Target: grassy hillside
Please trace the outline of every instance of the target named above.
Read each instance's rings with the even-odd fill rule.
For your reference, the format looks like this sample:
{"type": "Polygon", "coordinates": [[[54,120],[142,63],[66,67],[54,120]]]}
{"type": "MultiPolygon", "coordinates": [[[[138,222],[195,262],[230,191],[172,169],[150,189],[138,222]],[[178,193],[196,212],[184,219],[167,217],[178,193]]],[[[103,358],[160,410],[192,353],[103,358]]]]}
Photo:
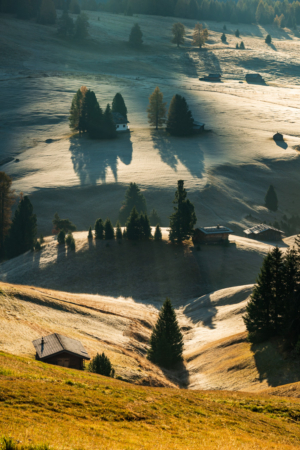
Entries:
{"type": "Polygon", "coordinates": [[[15,438],[25,444],[42,442],[49,443],[53,448],[76,449],[170,449],[223,449],[227,450],[235,448],[252,449],[297,449],[300,444],[300,402],[296,399],[288,399],[239,393],[229,393],[218,391],[179,391],[172,389],[134,386],[123,382],[83,372],[52,366],[0,352],[0,434],[15,438]]]}

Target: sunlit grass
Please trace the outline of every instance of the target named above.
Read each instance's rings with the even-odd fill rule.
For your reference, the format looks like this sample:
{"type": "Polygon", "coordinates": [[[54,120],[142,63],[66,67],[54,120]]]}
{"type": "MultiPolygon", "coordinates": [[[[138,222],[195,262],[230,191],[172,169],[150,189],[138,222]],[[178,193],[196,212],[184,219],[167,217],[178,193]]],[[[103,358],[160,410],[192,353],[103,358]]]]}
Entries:
{"type": "Polygon", "coordinates": [[[300,447],[300,400],[220,391],[193,391],[135,386],[127,383],[93,374],[52,366],[27,359],[6,354],[0,352],[0,435],[12,438],[23,446],[45,443],[52,448],[81,449],[204,449],[295,449],[300,447]]]}

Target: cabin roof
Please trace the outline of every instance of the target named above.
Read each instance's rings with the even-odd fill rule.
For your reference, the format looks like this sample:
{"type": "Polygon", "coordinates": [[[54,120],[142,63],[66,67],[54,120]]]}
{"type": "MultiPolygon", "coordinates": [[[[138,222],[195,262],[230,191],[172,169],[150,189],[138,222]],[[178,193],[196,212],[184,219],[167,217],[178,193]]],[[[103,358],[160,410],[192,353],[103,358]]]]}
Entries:
{"type": "Polygon", "coordinates": [[[225,233],[229,234],[233,233],[233,231],[227,227],[218,225],[218,226],[209,227],[205,227],[199,228],[200,231],[207,235],[219,234],[223,234],[225,233]]]}
{"type": "Polygon", "coordinates": [[[33,344],[40,359],[43,359],[65,351],[76,355],[84,359],[91,359],[80,341],[55,333],[50,335],[42,337],[33,341],[33,344]]]}
{"type": "Polygon", "coordinates": [[[279,233],[284,234],[284,232],[273,227],[269,225],[265,224],[260,224],[245,230],[243,232],[248,235],[252,234],[256,234],[257,235],[266,231],[270,230],[275,231],[279,233]]]}
{"type": "Polygon", "coordinates": [[[130,122],[123,116],[123,115],[118,112],[112,112],[112,114],[115,124],[126,124],[130,122]]]}
{"type": "Polygon", "coordinates": [[[256,73],[249,73],[251,74],[246,74],[246,77],[251,78],[261,78],[262,76],[260,74],[256,73]]]}

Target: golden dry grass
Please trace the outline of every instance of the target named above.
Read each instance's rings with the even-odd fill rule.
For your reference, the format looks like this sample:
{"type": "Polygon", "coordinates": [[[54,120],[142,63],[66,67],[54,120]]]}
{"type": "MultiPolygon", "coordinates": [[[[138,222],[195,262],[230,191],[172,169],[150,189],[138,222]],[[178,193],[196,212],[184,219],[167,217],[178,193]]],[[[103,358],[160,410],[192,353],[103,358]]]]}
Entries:
{"type": "Polygon", "coordinates": [[[231,393],[219,391],[190,391],[136,386],[93,374],[52,366],[1,352],[0,357],[0,434],[13,437],[24,444],[46,442],[55,448],[74,449],[200,449],[297,449],[300,444],[300,400],[238,393],[231,393]]]}

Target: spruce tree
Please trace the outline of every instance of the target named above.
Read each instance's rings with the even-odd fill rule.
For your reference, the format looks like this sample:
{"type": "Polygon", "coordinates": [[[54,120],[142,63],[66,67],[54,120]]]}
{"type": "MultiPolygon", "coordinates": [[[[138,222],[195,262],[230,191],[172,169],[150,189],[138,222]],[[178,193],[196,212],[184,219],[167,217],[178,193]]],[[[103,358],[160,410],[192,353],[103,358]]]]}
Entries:
{"type": "Polygon", "coordinates": [[[127,230],[126,236],[128,240],[138,240],[140,239],[142,234],[140,218],[138,213],[135,207],[134,206],[126,224],[126,232],[127,230]]]}
{"type": "Polygon", "coordinates": [[[190,110],[189,109],[185,98],[177,94],[172,98],[170,105],[168,113],[167,126],[167,130],[171,135],[178,136],[187,136],[193,134],[194,121],[190,110]]]}
{"type": "Polygon", "coordinates": [[[115,138],[117,134],[116,129],[116,125],[113,118],[110,106],[108,103],[107,106],[103,116],[103,132],[105,137],[109,139],[114,138],[115,138]]]}
{"type": "Polygon", "coordinates": [[[104,227],[103,222],[101,218],[100,218],[96,220],[94,228],[95,228],[95,238],[100,240],[104,239],[104,227]]]}
{"type": "Polygon", "coordinates": [[[148,352],[148,358],[154,363],[169,369],[174,368],[179,363],[183,361],[182,355],[183,351],[183,337],[178,324],[175,312],[172,306],[170,299],[167,298],[162,307],[156,324],[153,330],[150,340],[150,348],[148,352]]]}
{"type": "Polygon", "coordinates": [[[143,40],[142,41],[143,34],[138,24],[134,24],[132,28],[130,33],[129,40],[129,44],[133,47],[141,47],[143,40]]]}
{"type": "Polygon", "coordinates": [[[178,180],[178,187],[175,194],[175,198],[173,202],[176,206],[174,206],[174,212],[170,218],[170,226],[169,239],[173,242],[180,243],[184,240],[189,238],[192,235],[194,227],[197,221],[195,213],[193,204],[186,198],[187,194],[185,189],[183,180],[178,180]]]}
{"type": "Polygon", "coordinates": [[[157,223],[155,231],[154,236],[155,241],[161,241],[162,239],[162,235],[161,230],[159,225],[157,223]]]}
{"type": "Polygon", "coordinates": [[[116,238],[117,240],[121,240],[123,237],[122,231],[121,228],[120,223],[121,222],[117,221],[116,226],[116,238]]]}
{"type": "Polygon", "coordinates": [[[140,217],[141,236],[141,237],[146,240],[150,239],[151,235],[151,228],[148,216],[146,215],[148,214],[141,214],[140,217]]]}
{"type": "Polygon", "coordinates": [[[12,183],[12,179],[4,172],[0,172],[0,259],[3,258],[5,250],[4,243],[5,243],[5,239],[9,233],[9,231],[11,224],[11,208],[15,200],[14,196],[14,192],[11,188],[12,183]]]}
{"type": "Polygon", "coordinates": [[[88,20],[88,16],[84,13],[80,13],[77,18],[75,24],[75,37],[79,40],[83,40],[88,37],[89,33],[88,32],[89,23],[88,20]]]}
{"type": "Polygon", "coordinates": [[[119,220],[122,225],[125,224],[133,208],[135,207],[138,213],[147,213],[147,207],[146,200],[140,189],[136,183],[130,183],[130,184],[125,194],[125,199],[119,213],[119,220]]]}
{"type": "Polygon", "coordinates": [[[88,239],[93,239],[92,227],[90,225],[88,235],[88,239]]]}
{"type": "Polygon", "coordinates": [[[7,254],[9,258],[17,256],[24,253],[29,250],[33,250],[36,239],[37,229],[37,219],[35,214],[33,214],[33,207],[27,195],[23,197],[21,194],[19,203],[14,215],[8,237],[6,243],[7,254]]]}
{"type": "Polygon", "coordinates": [[[270,185],[268,189],[267,193],[265,197],[265,206],[270,210],[275,212],[278,208],[278,200],[277,195],[273,186],[274,185],[270,185]]]}
{"type": "Polygon", "coordinates": [[[185,34],[186,34],[184,25],[183,24],[178,22],[178,23],[173,24],[172,29],[173,38],[172,39],[172,43],[175,43],[177,46],[178,47],[184,43],[184,38],[185,34]]]}
{"type": "Polygon", "coordinates": [[[265,39],[265,41],[269,46],[271,44],[272,40],[272,38],[270,34],[268,34],[265,39]]]}
{"type": "Polygon", "coordinates": [[[109,377],[114,377],[115,372],[113,368],[109,359],[104,353],[100,354],[96,353],[98,354],[93,358],[89,364],[88,368],[89,372],[95,373],[98,374],[109,377]]]}
{"type": "Polygon", "coordinates": [[[235,35],[238,39],[240,37],[240,33],[238,29],[235,31],[235,35]]]}
{"type": "Polygon", "coordinates": [[[156,87],[153,93],[150,95],[149,100],[149,104],[147,109],[148,115],[148,122],[158,130],[158,127],[163,125],[165,123],[166,111],[166,104],[163,100],[163,95],[161,91],[160,91],[158,87],[156,87]]]}
{"type": "Polygon", "coordinates": [[[227,40],[227,39],[225,34],[224,32],[221,36],[221,40],[224,44],[227,40]]]}
{"type": "Polygon", "coordinates": [[[112,104],[112,112],[115,112],[120,113],[127,121],[127,108],[124,101],[123,96],[119,93],[117,93],[114,98],[112,104]]]}
{"type": "Polygon", "coordinates": [[[154,209],[153,208],[149,217],[151,227],[152,226],[156,226],[157,224],[161,225],[161,220],[156,210],[154,209]]]}
{"type": "Polygon", "coordinates": [[[104,224],[105,240],[110,240],[114,239],[114,229],[112,224],[109,218],[107,218],[104,224]]]}
{"type": "Polygon", "coordinates": [[[72,100],[71,109],[70,108],[69,124],[70,128],[75,131],[75,130],[80,132],[85,131],[82,127],[82,118],[81,120],[82,112],[82,105],[84,97],[86,90],[82,90],[83,87],[77,91],[72,100]]]}

